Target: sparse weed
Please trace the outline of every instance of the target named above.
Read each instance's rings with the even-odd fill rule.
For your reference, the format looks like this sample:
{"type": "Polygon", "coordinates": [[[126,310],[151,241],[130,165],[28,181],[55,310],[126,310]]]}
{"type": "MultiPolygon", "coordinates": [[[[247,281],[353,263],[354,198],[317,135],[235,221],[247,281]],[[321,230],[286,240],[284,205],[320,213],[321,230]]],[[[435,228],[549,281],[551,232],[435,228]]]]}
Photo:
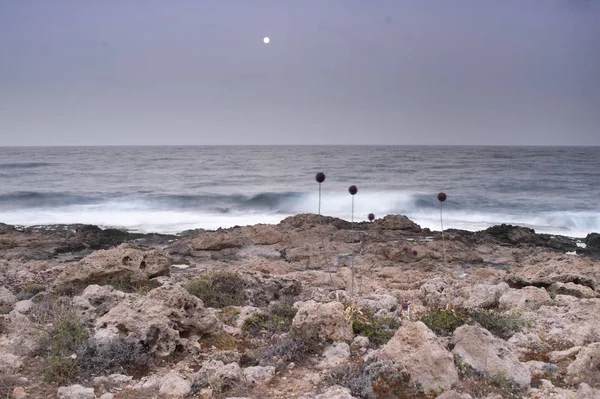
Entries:
{"type": "Polygon", "coordinates": [[[278,340],[271,346],[264,348],[258,355],[259,364],[262,366],[275,366],[279,371],[290,362],[299,363],[305,360],[311,355],[316,354],[321,349],[322,345],[316,338],[302,333],[298,331],[293,330],[289,334],[278,340]]]}
{"type": "Polygon", "coordinates": [[[98,342],[93,339],[88,339],[79,349],[77,355],[77,366],[80,373],[84,375],[100,374],[125,373],[129,375],[140,376],[147,374],[152,359],[150,355],[144,351],[142,347],[136,343],[117,338],[104,342],[98,342]]]}
{"type": "Polygon", "coordinates": [[[400,399],[411,398],[427,398],[428,396],[411,383],[410,375],[400,361],[375,361],[363,364],[345,364],[332,369],[322,382],[321,387],[321,392],[326,387],[333,385],[340,385],[350,389],[352,395],[362,399],[387,399],[396,398],[400,399]]]}
{"type": "Polygon", "coordinates": [[[237,338],[232,335],[225,333],[217,333],[219,334],[214,334],[202,339],[199,343],[204,347],[210,348],[214,346],[217,350],[225,350],[227,351],[236,349],[241,344],[241,340],[237,338]]]}
{"type": "Polygon", "coordinates": [[[37,294],[46,290],[46,286],[39,284],[30,284],[23,287],[23,288],[16,296],[18,300],[25,300],[30,299],[36,295],[37,294]]]}
{"type": "Polygon", "coordinates": [[[254,314],[244,322],[242,329],[252,335],[256,335],[262,331],[266,331],[272,333],[288,332],[291,327],[293,319],[297,311],[290,302],[281,302],[271,305],[267,313],[256,313],[254,314]]]}
{"type": "Polygon", "coordinates": [[[352,321],[352,327],[355,334],[368,337],[370,342],[376,345],[384,345],[390,340],[400,326],[400,321],[395,317],[386,317],[378,318],[367,312],[363,316],[352,321]]]}
{"type": "Polygon", "coordinates": [[[230,307],[223,308],[221,312],[219,314],[219,319],[224,323],[230,325],[234,325],[240,314],[240,310],[234,307],[230,306],[230,307]]]}
{"type": "Polygon", "coordinates": [[[223,308],[229,306],[236,306],[243,305],[246,300],[244,290],[245,285],[244,280],[234,273],[226,272],[212,272],[206,274],[199,278],[189,281],[185,288],[191,294],[196,296],[201,299],[206,307],[219,308],[223,308]]]}

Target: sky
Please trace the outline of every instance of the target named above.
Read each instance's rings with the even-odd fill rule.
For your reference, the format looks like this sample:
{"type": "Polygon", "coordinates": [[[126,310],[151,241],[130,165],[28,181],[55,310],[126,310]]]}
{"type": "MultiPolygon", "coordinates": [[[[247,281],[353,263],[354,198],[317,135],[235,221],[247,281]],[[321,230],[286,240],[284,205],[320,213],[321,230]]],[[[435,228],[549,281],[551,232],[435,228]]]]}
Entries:
{"type": "Polygon", "coordinates": [[[0,145],[262,145],[283,144],[436,145],[600,145],[600,0],[125,0],[0,0],[0,145]]]}

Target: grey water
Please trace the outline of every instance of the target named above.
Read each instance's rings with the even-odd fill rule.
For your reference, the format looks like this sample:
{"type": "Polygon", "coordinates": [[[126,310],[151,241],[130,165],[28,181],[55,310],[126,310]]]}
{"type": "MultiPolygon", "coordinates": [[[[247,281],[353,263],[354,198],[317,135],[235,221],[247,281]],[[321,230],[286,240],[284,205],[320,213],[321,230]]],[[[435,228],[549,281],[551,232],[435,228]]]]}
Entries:
{"type": "Polygon", "coordinates": [[[443,205],[444,227],[477,230],[501,223],[523,225],[542,232],[579,237],[600,229],[600,147],[479,147],[377,146],[172,146],[141,147],[0,147],[0,222],[19,225],[86,223],[129,229],[133,231],[174,233],[193,228],[209,229],[259,223],[276,223],[288,216],[300,213],[316,213],[318,209],[318,185],[314,175],[322,170],[327,177],[322,186],[322,213],[351,220],[352,198],[348,192],[349,185],[356,185],[359,191],[354,198],[354,221],[365,221],[369,212],[381,218],[387,214],[404,214],[424,227],[440,230],[440,207],[436,193],[444,191],[449,197],[443,205]]]}

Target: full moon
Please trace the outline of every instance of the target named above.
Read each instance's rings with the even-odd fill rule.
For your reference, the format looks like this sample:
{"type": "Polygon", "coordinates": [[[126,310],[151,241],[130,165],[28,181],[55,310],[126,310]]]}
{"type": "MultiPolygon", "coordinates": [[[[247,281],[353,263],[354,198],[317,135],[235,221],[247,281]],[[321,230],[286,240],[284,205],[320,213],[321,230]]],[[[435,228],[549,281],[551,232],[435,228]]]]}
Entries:
{"type": "Polygon", "coordinates": [[[269,44],[270,43],[270,39],[269,37],[265,37],[264,36],[263,41],[265,44],[269,44]]]}

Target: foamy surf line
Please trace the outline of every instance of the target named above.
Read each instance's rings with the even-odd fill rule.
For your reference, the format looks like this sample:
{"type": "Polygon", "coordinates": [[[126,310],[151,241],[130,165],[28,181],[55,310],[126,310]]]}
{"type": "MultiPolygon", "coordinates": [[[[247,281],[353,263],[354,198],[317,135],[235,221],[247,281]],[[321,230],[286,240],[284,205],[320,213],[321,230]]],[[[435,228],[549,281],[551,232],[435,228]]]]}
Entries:
{"type": "MultiPolygon", "coordinates": [[[[248,212],[210,213],[175,210],[129,210],[85,209],[90,207],[71,209],[31,209],[9,212],[0,212],[0,221],[8,224],[22,226],[70,224],[91,224],[106,228],[122,228],[133,232],[175,234],[186,230],[195,229],[217,230],[215,229],[260,224],[276,224],[285,218],[297,214],[248,212]]],[[[532,228],[538,233],[552,234],[580,238],[598,229],[558,226],[544,223],[545,217],[520,218],[516,215],[472,214],[464,214],[460,212],[446,212],[444,216],[444,228],[472,231],[480,231],[502,223],[532,228]]],[[[423,227],[436,231],[441,230],[439,213],[433,212],[412,214],[401,212],[379,212],[375,216],[379,218],[389,214],[405,214],[412,220],[423,227]]],[[[350,212],[324,212],[323,214],[347,220],[351,219],[350,212]]],[[[366,212],[356,213],[354,217],[355,222],[367,221],[366,212]]]]}

